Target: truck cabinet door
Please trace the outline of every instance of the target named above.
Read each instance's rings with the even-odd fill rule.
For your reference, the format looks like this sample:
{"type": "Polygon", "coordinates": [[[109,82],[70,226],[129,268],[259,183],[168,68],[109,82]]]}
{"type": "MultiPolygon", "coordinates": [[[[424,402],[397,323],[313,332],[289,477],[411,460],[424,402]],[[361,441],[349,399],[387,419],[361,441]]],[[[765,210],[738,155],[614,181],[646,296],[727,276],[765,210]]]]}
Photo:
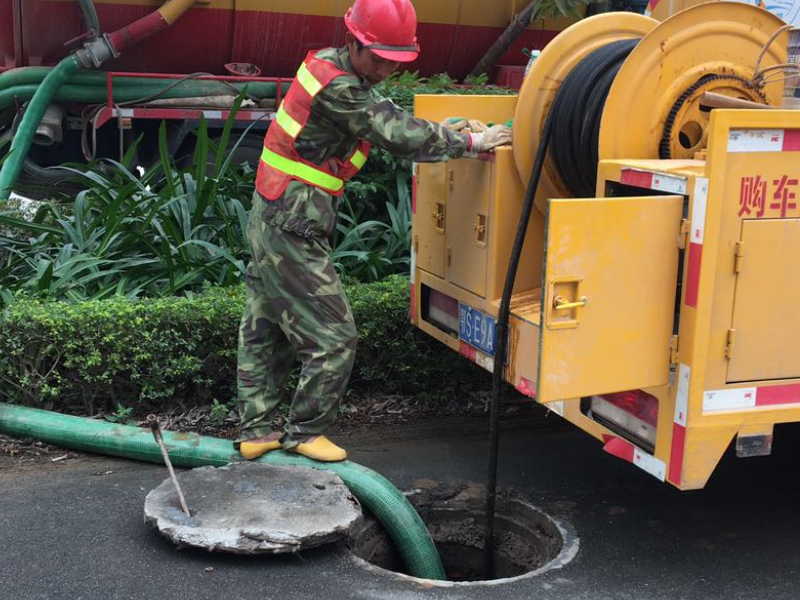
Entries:
{"type": "Polygon", "coordinates": [[[538,401],[546,402],[661,385],[668,383],[670,342],[673,328],[679,250],[678,246],[683,199],[679,196],[654,196],[650,197],[551,199],[547,217],[543,287],[543,320],[540,339],[538,401]]]}

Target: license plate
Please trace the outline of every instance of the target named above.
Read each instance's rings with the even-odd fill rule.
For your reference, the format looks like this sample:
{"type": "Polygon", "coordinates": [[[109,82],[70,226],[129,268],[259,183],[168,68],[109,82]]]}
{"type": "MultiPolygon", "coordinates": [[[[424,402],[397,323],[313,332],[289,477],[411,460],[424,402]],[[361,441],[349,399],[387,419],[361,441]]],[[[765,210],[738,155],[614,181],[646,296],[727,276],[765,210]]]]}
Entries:
{"type": "Polygon", "coordinates": [[[496,320],[492,317],[467,305],[459,304],[459,338],[463,341],[492,356],[495,354],[496,338],[496,320]]]}

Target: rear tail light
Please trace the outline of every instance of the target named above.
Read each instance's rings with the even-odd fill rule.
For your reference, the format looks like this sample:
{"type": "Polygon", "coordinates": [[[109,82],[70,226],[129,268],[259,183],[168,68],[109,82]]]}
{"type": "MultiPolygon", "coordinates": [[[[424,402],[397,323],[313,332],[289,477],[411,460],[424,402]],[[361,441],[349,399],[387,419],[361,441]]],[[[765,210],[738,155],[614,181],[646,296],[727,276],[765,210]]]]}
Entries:
{"type": "Polygon", "coordinates": [[[590,416],[595,420],[605,425],[611,430],[647,450],[652,451],[655,445],[658,410],[658,402],[657,398],[641,390],[630,391],[591,397],[590,402],[590,416]]]}
{"type": "Polygon", "coordinates": [[[427,313],[425,319],[440,328],[447,331],[455,333],[459,332],[459,314],[458,301],[450,297],[435,290],[428,288],[428,292],[427,313]]]}

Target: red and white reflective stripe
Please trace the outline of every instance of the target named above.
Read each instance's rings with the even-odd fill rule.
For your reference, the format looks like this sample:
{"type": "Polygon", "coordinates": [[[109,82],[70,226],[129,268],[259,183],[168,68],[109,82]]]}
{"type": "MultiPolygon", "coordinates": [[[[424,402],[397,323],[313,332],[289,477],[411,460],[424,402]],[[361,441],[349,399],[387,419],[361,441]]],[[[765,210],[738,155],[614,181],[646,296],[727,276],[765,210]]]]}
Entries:
{"type": "Polygon", "coordinates": [[[757,152],[777,152],[800,151],[800,129],[731,129],[729,133],[728,148],[728,153],[757,152]]]}
{"type": "Polygon", "coordinates": [[[615,436],[605,435],[603,437],[605,443],[603,449],[610,454],[635,465],[647,472],[661,481],[665,481],[666,468],[664,462],[652,455],[645,452],[636,446],[624,439],[615,436]]]}
{"type": "Polygon", "coordinates": [[[665,174],[656,172],[630,168],[626,168],[621,171],[621,183],[632,186],[661,191],[682,195],[687,194],[687,178],[685,177],[665,174]]]}
{"type": "Polygon", "coordinates": [[[681,363],[678,369],[678,378],[675,402],[675,409],[673,423],[673,431],[670,455],[668,480],[677,485],[681,483],[686,437],[686,430],[688,419],[688,404],[691,369],[688,365],[681,363]]]}
{"type": "Polygon", "coordinates": [[[514,388],[522,394],[531,398],[535,398],[536,394],[536,385],[530,380],[523,376],[521,376],[519,381],[514,388]]]}
{"type": "Polygon", "coordinates": [[[417,323],[416,296],[416,288],[415,284],[412,278],[409,288],[409,321],[413,323],[417,323]]]}
{"type": "Polygon", "coordinates": [[[413,323],[417,323],[416,296],[415,274],[416,260],[416,255],[413,242],[410,249],[410,282],[409,291],[410,295],[409,304],[409,320],[413,323]]]}
{"type": "Polygon", "coordinates": [[[744,409],[771,407],[787,405],[795,409],[800,403],[800,384],[787,384],[781,385],[727,389],[706,391],[703,400],[703,413],[710,413],[722,411],[732,411],[744,409]]]}
{"type": "Polygon", "coordinates": [[[685,304],[696,308],[698,299],[705,223],[707,208],[708,178],[696,177],[694,192],[692,199],[692,209],[688,253],[688,259],[684,300],[685,304]]]}
{"type": "Polygon", "coordinates": [[[416,282],[415,278],[416,266],[416,255],[415,244],[411,242],[410,247],[410,281],[412,285],[416,282]]]}
{"type": "Polygon", "coordinates": [[[417,182],[419,166],[416,162],[412,164],[412,199],[411,205],[412,215],[416,214],[417,196],[417,182]]]}
{"type": "Polygon", "coordinates": [[[494,365],[494,358],[478,350],[472,346],[464,342],[460,342],[459,353],[463,356],[487,370],[493,373],[494,365]]]}

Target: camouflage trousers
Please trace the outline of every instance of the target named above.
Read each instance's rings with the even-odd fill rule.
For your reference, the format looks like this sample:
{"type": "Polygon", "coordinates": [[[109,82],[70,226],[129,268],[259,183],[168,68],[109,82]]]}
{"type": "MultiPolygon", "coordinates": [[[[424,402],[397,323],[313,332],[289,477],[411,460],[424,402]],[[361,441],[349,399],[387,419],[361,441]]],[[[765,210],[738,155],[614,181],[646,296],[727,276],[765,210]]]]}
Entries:
{"type": "Polygon", "coordinates": [[[330,246],[326,239],[315,236],[304,237],[269,223],[265,216],[265,200],[255,194],[248,226],[248,236],[253,256],[246,273],[247,300],[239,331],[238,362],[238,393],[241,423],[241,440],[259,437],[270,432],[270,416],[283,399],[282,394],[292,367],[299,360],[301,367],[299,380],[293,394],[283,442],[285,447],[291,447],[313,435],[323,434],[336,419],[340,402],[346,388],[354,362],[357,332],[350,307],[330,257],[330,246]]]}

